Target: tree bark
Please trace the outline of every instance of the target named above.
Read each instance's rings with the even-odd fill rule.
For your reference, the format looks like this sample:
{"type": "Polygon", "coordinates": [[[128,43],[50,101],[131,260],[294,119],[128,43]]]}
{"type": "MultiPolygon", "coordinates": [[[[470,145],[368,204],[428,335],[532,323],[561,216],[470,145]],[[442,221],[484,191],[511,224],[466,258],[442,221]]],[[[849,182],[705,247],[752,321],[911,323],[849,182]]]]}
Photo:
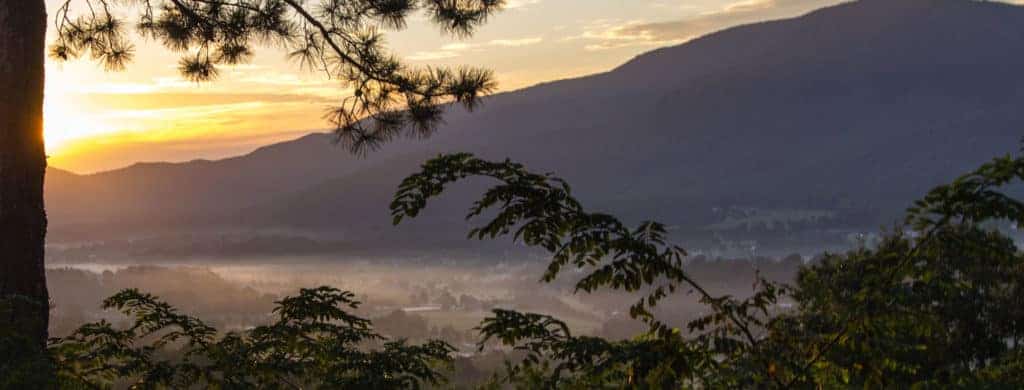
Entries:
{"type": "Polygon", "coordinates": [[[45,148],[43,138],[43,109],[46,13],[45,0],[0,0],[0,297],[8,305],[7,310],[0,311],[0,326],[7,326],[36,342],[38,346],[44,347],[48,334],[49,301],[45,278],[44,261],[44,245],[47,221],[44,208],[43,187],[46,165],[45,148]]]}

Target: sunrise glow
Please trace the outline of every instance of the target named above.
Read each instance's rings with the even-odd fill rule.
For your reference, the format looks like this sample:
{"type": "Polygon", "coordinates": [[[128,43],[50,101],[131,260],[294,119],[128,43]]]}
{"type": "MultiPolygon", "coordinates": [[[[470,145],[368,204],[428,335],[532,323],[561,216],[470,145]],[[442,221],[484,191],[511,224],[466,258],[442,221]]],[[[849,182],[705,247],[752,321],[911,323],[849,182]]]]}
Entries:
{"type": "Polygon", "coordinates": [[[1024,388],[1024,138],[1024,77],[1024,0],[0,0],[0,389],[157,388],[550,388],[1024,388]]]}
{"type": "Polygon", "coordinates": [[[115,128],[97,118],[92,114],[79,109],[74,102],[59,94],[46,97],[44,105],[44,133],[47,151],[52,155],[61,153],[70,143],[115,132],[115,128]]]}
{"type": "MultiPolygon", "coordinates": [[[[331,126],[323,118],[324,110],[347,94],[346,88],[322,74],[302,69],[287,58],[287,52],[273,48],[260,48],[250,63],[221,67],[216,81],[199,84],[182,79],[177,65],[181,55],[164,49],[159,43],[138,38],[135,57],[123,71],[108,72],[88,57],[63,63],[48,61],[45,112],[45,133],[50,165],[81,174],[119,168],[144,160],[183,161],[198,158],[225,158],[331,126]]],[[[628,4],[611,0],[509,0],[507,10],[468,39],[442,34],[425,18],[413,18],[406,30],[386,33],[389,47],[412,66],[477,66],[494,70],[499,91],[510,91],[539,83],[608,71],[639,54],[661,46],[676,44],[717,29],[747,22],[796,15],[839,0],[815,0],[803,2],[781,2],[766,0],[721,0],[687,3],[659,0],[646,0],[628,4]]],[[[52,14],[62,2],[47,0],[52,14]]]]}

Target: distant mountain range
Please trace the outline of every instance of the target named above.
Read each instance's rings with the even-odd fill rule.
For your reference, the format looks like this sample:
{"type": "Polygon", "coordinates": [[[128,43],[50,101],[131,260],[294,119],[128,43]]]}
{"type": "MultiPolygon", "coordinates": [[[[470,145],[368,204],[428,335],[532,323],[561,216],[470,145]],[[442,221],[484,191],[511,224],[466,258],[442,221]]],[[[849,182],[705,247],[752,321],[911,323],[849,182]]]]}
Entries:
{"type": "Polygon", "coordinates": [[[680,45],[648,52],[609,72],[494,95],[474,114],[452,109],[442,130],[429,140],[402,140],[361,159],[332,144],[330,134],[313,134],[226,160],[138,164],[119,170],[80,176],[51,168],[46,187],[52,243],[172,233],[200,234],[228,229],[308,232],[363,245],[441,248],[462,240],[467,228],[462,216],[483,183],[458,187],[410,225],[392,229],[387,207],[396,185],[425,159],[443,152],[466,151],[488,158],[517,160],[540,172],[554,172],[567,179],[588,206],[636,220],[648,218],[667,222],[683,234],[706,235],[714,231],[870,229],[893,222],[913,199],[996,155],[1016,151],[1024,129],[1024,8],[1007,4],[961,0],[862,0],[818,10],[800,17],[730,28],[680,45]]]}

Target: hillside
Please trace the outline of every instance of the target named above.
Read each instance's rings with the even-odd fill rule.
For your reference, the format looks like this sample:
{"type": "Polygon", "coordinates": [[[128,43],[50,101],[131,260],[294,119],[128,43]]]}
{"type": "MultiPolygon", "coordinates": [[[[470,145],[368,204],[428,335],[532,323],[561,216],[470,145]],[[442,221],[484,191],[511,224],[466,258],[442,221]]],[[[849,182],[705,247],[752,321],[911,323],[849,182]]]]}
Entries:
{"type": "Polygon", "coordinates": [[[1024,8],[997,3],[960,0],[864,0],[822,9],[800,17],[731,28],[673,47],[652,51],[604,74],[548,83],[487,98],[484,108],[470,115],[455,109],[438,135],[426,141],[401,141],[361,160],[330,144],[330,135],[316,134],[267,147],[233,159],[172,164],[144,164],[87,176],[51,173],[46,187],[53,241],[108,238],[172,231],[202,232],[220,229],[283,229],[313,232],[355,242],[443,248],[461,240],[466,230],[461,218],[472,193],[458,190],[409,226],[391,229],[386,206],[397,183],[427,157],[449,151],[468,151],[490,158],[509,158],[567,178],[587,204],[634,219],[654,218],[678,227],[681,234],[705,235],[711,227],[731,229],[774,225],[766,220],[783,220],[790,230],[869,229],[892,222],[913,198],[997,154],[1015,152],[1024,124],[1024,80],[1018,75],[1024,63],[1024,8]]]}

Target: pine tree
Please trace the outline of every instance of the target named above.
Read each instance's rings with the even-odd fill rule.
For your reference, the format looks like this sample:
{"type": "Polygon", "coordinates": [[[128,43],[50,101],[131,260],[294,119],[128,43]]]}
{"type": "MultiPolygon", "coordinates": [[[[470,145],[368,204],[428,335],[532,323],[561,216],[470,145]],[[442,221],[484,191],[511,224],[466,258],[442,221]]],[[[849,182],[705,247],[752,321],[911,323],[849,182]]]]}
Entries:
{"type": "MultiPolygon", "coordinates": [[[[398,136],[428,136],[438,128],[445,105],[458,103],[472,110],[495,85],[490,71],[472,68],[412,68],[387,51],[383,44],[382,29],[402,29],[411,13],[424,11],[443,33],[466,37],[502,7],[502,0],[63,0],[53,16],[57,39],[49,48],[49,56],[62,61],[87,55],[109,70],[121,70],[132,60],[136,44],[157,44],[182,55],[178,68],[184,77],[197,82],[217,79],[219,66],[243,63],[252,59],[256,46],[284,48],[300,65],[339,81],[339,102],[325,117],[334,125],[338,141],[355,153],[365,153],[398,136]],[[134,43],[129,32],[132,22],[144,40],[134,43]],[[137,21],[121,17],[121,12],[137,15],[137,21]]],[[[0,100],[0,298],[16,304],[6,305],[0,327],[19,322],[19,334],[28,334],[41,349],[47,338],[48,301],[44,270],[44,241],[46,222],[43,200],[45,157],[42,133],[42,112],[47,19],[44,0],[0,1],[0,86],[4,91],[0,100]]]]}
{"type": "Polygon", "coordinates": [[[41,349],[45,344],[48,319],[48,301],[43,264],[43,246],[46,227],[46,218],[43,206],[43,181],[45,169],[45,156],[42,129],[46,15],[44,0],[0,1],[0,103],[0,299],[0,328],[12,329],[29,338],[41,349]]]}

